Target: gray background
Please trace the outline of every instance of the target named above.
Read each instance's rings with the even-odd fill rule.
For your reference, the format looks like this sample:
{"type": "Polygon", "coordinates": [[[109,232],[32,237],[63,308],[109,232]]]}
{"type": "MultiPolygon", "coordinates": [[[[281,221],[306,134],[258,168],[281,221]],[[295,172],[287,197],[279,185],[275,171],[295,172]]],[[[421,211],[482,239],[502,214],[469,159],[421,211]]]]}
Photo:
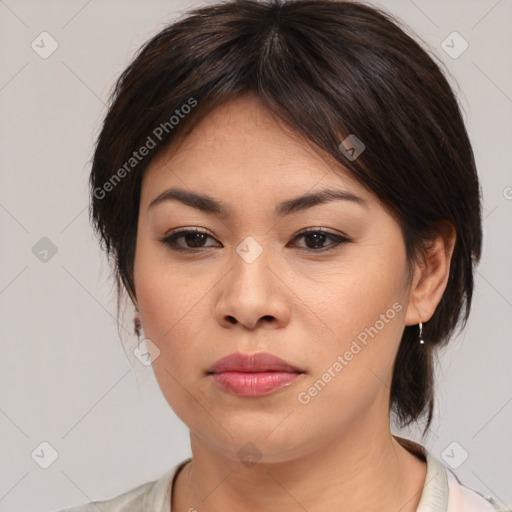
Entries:
{"type": "MultiPolygon", "coordinates": [[[[129,352],[136,344],[129,309],[117,333],[115,299],[105,259],[92,235],[87,213],[88,195],[87,182],[93,141],[99,130],[108,95],[115,80],[141,44],[179,14],[198,3],[171,1],[54,1],[0,0],[0,149],[1,161],[0,224],[2,232],[0,279],[1,337],[2,341],[0,415],[1,438],[0,508],[5,511],[47,511],[96,499],[106,499],[157,477],[190,454],[187,428],[175,416],[161,394],[152,373],[129,352]],[[45,30],[58,42],[58,49],[44,60],[30,45],[45,30]],[[45,236],[57,247],[43,262],[33,247],[45,236]],[[39,445],[46,440],[59,456],[46,470],[39,465],[49,461],[50,450],[39,445]]],[[[459,95],[474,148],[483,188],[485,248],[476,278],[474,309],[466,331],[439,355],[436,417],[425,444],[440,461],[461,465],[454,471],[464,483],[503,503],[512,504],[512,458],[511,321],[512,316],[510,215],[512,206],[511,146],[512,76],[509,57],[512,46],[512,2],[508,0],[451,1],[401,0],[380,3],[410,26],[448,67],[459,95]],[[458,58],[449,57],[440,44],[455,30],[470,44],[458,58]]],[[[401,434],[419,439],[417,430],[401,434]]]]}

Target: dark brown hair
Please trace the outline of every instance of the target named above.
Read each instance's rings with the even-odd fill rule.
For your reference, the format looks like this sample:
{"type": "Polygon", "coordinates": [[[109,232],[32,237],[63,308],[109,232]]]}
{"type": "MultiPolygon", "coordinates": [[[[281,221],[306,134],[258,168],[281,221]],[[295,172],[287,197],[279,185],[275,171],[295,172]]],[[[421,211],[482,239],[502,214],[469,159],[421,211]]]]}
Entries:
{"type": "Polygon", "coordinates": [[[108,111],[96,145],[90,178],[91,196],[91,219],[110,260],[114,259],[118,304],[124,288],[135,297],[133,274],[141,180],[145,169],[159,152],[179,137],[185,137],[212,109],[243,94],[254,93],[273,116],[342,165],[360,183],[376,194],[401,225],[410,265],[438,231],[440,220],[453,224],[457,236],[446,290],[432,318],[424,326],[425,346],[418,343],[418,326],[405,327],[394,366],[389,409],[396,414],[400,426],[406,426],[427,414],[426,431],[432,419],[434,400],[433,348],[446,344],[457,325],[465,326],[469,313],[473,288],[473,266],[480,259],[482,235],[480,193],[473,152],[455,95],[435,60],[386,11],[351,1],[311,0],[236,0],[195,9],[164,28],[145,44],[115,84],[108,111]],[[352,161],[340,148],[340,142],[352,133],[366,145],[363,153],[352,161]],[[143,146],[150,150],[138,152],[143,146]]]}

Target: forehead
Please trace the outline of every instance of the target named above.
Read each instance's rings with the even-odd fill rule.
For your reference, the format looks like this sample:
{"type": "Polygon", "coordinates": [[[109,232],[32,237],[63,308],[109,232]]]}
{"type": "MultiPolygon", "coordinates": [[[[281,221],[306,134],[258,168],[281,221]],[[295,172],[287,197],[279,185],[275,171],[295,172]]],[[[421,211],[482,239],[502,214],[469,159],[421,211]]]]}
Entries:
{"type": "Polygon", "coordinates": [[[249,192],[264,197],[274,195],[300,195],[317,188],[339,188],[368,197],[369,193],[332,156],[317,148],[277,119],[251,94],[224,104],[214,110],[199,123],[194,128],[187,137],[168,147],[151,162],[144,175],[141,202],[147,203],[164,188],[177,185],[183,188],[206,191],[217,196],[232,195],[235,200],[237,193],[242,197],[249,192]]]}

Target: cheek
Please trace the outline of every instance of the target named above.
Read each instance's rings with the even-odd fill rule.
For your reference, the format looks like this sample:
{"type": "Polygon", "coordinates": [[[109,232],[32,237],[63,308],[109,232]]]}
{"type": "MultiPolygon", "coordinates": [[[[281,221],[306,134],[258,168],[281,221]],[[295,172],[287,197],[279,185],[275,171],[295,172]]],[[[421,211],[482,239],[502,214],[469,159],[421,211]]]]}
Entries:
{"type": "Polygon", "coordinates": [[[146,338],[150,339],[157,345],[165,359],[170,361],[174,369],[188,364],[196,350],[200,352],[201,348],[197,345],[196,340],[201,337],[200,326],[204,324],[207,305],[204,286],[197,286],[192,279],[185,283],[183,278],[178,279],[172,269],[152,266],[145,272],[140,274],[140,279],[137,285],[140,312],[146,338]]]}
{"type": "Polygon", "coordinates": [[[381,249],[375,247],[374,251],[358,250],[357,257],[347,259],[336,269],[323,276],[320,281],[310,282],[310,286],[302,291],[302,296],[322,321],[325,332],[334,345],[346,343],[378,322],[380,330],[395,334],[400,330],[400,311],[405,310],[406,295],[405,290],[406,265],[405,256],[391,248],[382,247],[381,249]],[[377,321],[384,315],[385,329],[382,329],[382,322],[377,321]]]}
{"type": "Polygon", "coordinates": [[[171,356],[180,348],[179,339],[180,330],[187,320],[185,313],[188,306],[187,302],[192,294],[190,288],[179,277],[180,273],[176,271],[163,256],[164,252],[142,232],[137,244],[134,273],[137,296],[145,337],[149,339],[158,347],[161,352],[159,359],[177,362],[179,359],[171,356]]]}
{"type": "Polygon", "coordinates": [[[382,244],[358,248],[357,258],[347,257],[341,269],[322,277],[322,288],[312,286],[303,292],[304,302],[313,305],[315,316],[319,319],[322,333],[318,335],[316,343],[308,346],[309,355],[315,363],[315,374],[311,380],[320,379],[319,386],[322,390],[315,402],[325,405],[330,402],[346,407],[344,399],[349,400],[354,396],[365,397],[369,400],[377,393],[384,383],[390,384],[394,360],[401,338],[407,301],[405,285],[406,279],[406,266],[405,251],[399,233],[395,244],[382,244]],[[322,387],[324,382],[329,382],[324,391],[322,387]]]}
{"type": "Polygon", "coordinates": [[[203,362],[205,347],[200,345],[200,339],[205,339],[200,334],[198,326],[203,325],[206,302],[200,300],[205,290],[194,289],[194,279],[177,278],[178,273],[167,265],[150,264],[149,259],[144,259],[141,251],[136,277],[137,295],[145,337],[155,344],[159,351],[159,355],[152,363],[152,368],[161,391],[168,404],[178,417],[188,425],[196,415],[200,415],[201,410],[195,410],[194,405],[202,400],[197,385],[197,379],[199,372],[205,369],[203,362]]]}
{"type": "Polygon", "coordinates": [[[216,357],[212,351],[219,348],[211,343],[211,331],[206,327],[212,325],[211,291],[218,279],[212,271],[198,273],[197,267],[175,261],[153,241],[141,238],[137,250],[134,270],[138,302],[145,336],[154,343],[160,352],[152,364],[153,371],[164,396],[173,410],[181,417],[191,406],[191,392],[200,400],[198,385],[203,373],[216,357]]]}
{"type": "Polygon", "coordinates": [[[194,278],[194,273],[185,265],[175,262],[170,256],[168,250],[161,242],[153,240],[146,231],[141,230],[137,243],[134,274],[137,296],[143,324],[147,325],[147,335],[151,333],[155,339],[162,342],[168,337],[172,337],[179,328],[187,323],[188,312],[194,314],[193,305],[198,302],[201,291],[205,294],[200,282],[194,278]]]}

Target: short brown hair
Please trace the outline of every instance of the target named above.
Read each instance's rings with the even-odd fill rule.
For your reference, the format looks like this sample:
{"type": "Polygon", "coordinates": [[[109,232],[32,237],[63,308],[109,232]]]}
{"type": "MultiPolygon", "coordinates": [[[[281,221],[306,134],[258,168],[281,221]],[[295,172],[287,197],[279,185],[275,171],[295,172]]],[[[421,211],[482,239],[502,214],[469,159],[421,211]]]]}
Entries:
{"type": "Polygon", "coordinates": [[[417,326],[405,327],[394,366],[389,409],[396,414],[400,426],[406,426],[427,414],[425,433],[432,419],[434,400],[433,348],[446,344],[457,324],[466,325],[473,292],[473,266],[480,258],[482,238],[481,219],[481,196],[472,149],[456,98],[440,67],[391,15],[379,9],[351,1],[311,0],[236,0],[198,8],[170,24],[144,44],[115,85],[106,117],[96,144],[91,175],[91,219],[109,257],[114,259],[118,304],[124,288],[135,296],[133,274],[141,180],[145,169],[161,150],[187,133],[214,108],[245,93],[255,93],[269,112],[339,162],[355,179],[377,195],[401,225],[410,264],[437,232],[439,220],[453,224],[457,235],[447,286],[432,318],[424,326],[425,345],[419,345],[417,326]],[[366,145],[363,154],[351,161],[340,149],[340,142],[352,133],[366,145]],[[134,151],[148,143],[148,136],[156,146],[143,158],[132,161],[134,151]],[[194,103],[194,107],[180,110],[181,106],[194,103]]]}

